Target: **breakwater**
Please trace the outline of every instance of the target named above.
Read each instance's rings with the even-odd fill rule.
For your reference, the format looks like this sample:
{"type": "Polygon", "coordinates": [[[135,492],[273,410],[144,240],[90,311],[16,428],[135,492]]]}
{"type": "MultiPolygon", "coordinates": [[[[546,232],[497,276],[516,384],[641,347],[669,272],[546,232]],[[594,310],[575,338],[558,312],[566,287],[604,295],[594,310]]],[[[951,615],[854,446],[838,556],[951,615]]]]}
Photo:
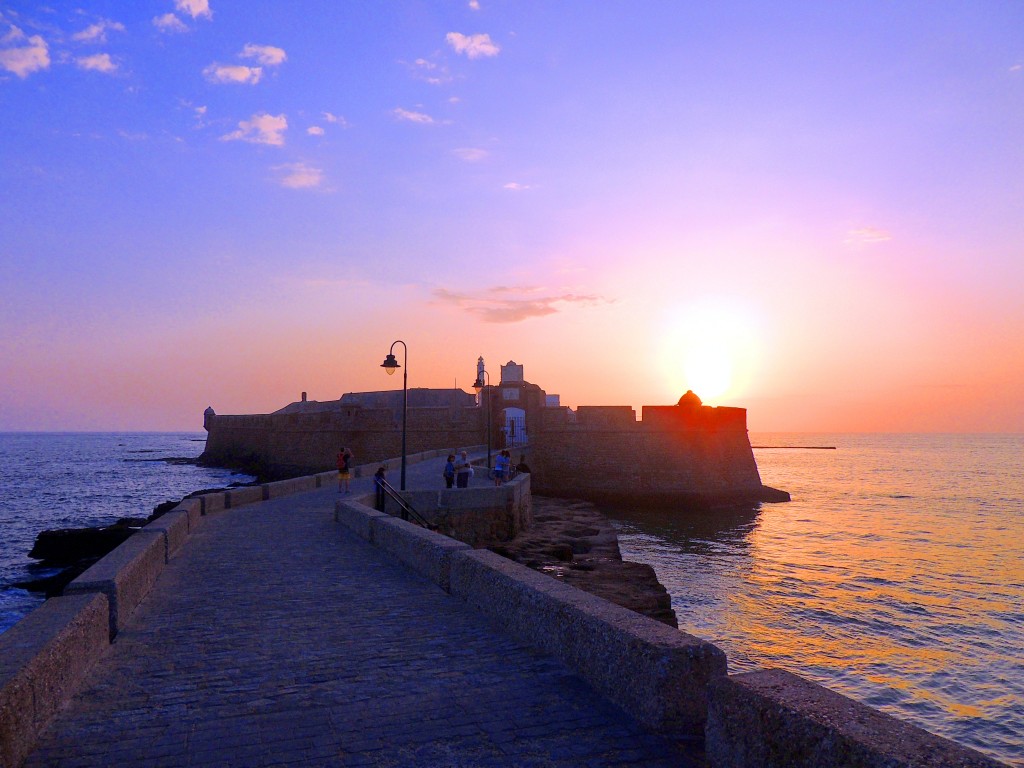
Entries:
{"type": "MultiPolygon", "coordinates": [[[[836,765],[995,766],[996,762],[797,678],[772,672],[727,676],[725,654],[708,642],[674,630],[505,559],[370,509],[359,496],[335,503],[338,522],[529,645],[556,657],[638,720],[657,731],[705,741],[712,765],[836,765]]],[[[22,651],[0,657],[20,660],[3,668],[0,712],[32,712],[27,721],[0,724],[5,744],[27,752],[34,737],[27,723],[41,729],[53,713],[53,703],[76,687],[84,651],[116,638],[168,562],[209,517],[267,501],[305,497],[327,482],[325,501],[331,503],[334,472],[246,489],[208,494],[186,502],[108,556],[83,577],[71,596],[50,601],[35,620],[0,637],[0,643],[22,651]],[[65,682],[57,693],[50,682],[56,675],[65,682]]],[[[238,517],[232,536],[245,536],[244,517],[238,517]]],[[[16,766],[20,752],[4,759],[16,766]]]]}

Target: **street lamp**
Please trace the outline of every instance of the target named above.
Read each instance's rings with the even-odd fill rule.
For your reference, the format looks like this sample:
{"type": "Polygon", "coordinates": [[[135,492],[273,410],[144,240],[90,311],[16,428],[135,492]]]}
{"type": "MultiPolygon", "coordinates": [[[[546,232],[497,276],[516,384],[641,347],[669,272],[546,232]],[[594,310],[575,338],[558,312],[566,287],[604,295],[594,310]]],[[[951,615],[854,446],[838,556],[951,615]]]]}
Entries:
{"type": "Polygon", "coordinates": [[[403,398],[402,421],[401,467],[400,490],[405,491],[406,487],[406,470],[407,422],[408,396],[407,379],[407,346],[403,340],[397,340],[391,344],[390,350],[381,367],[385,368],[388,375],[393,375],[396,369],[403,366],[399,365],[393,353],[394,346],[399,343],[403,344],[405,366],[403,370],[403,398]]]}
{"type": "Polygon", "coordinates": [[[486,377],[486,382],[487,386],[485,399],[487,412],[486,416],[487,432],[487,466],[489,471],[491,468],[491,410],[489,402],[490,394],[490,389],[489,374],[485,369],[480,369],[477,379],[472,386],[478,395],[484,387],[484,377],[486,377]]]}

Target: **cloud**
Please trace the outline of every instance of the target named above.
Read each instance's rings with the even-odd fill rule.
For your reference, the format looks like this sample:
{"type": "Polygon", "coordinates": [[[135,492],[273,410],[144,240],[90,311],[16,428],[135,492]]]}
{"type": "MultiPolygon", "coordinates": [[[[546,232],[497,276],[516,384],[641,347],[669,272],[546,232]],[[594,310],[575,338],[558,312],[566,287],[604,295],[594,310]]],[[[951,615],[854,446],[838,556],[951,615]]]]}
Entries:
{"type": "Polygon", "coordinates": [[[96,43],[104,43],[107,41],[106,32],[109,30],[123,32],[125,31],[125,26],[119,22],[104,19],[89,26],[85,29],[72,35],[72,39],[79,42],[96,43]]]}
{"type": "Polygon", "coordinates": [[[116,71],[118,66],[107,53],[101,53],[84,57],[76,58],[76,64],[81,68],[87,70],[100,72],[109,74],[116,71]]]}
{"type": "Polygon", "coordinates": [[[1010,67],[1009,71],[1012,72],[1019,72],[1023,70],[1024,70],[1024,64],[1019,64],[1019,63],[1010,67]]]}
{"type": "Polygon", "coordinates": [[[486,158],[489,154],[486,150],[478,148],[458,148],[453,150],[452,149],[452,154],[467,162],[477,162],[486,158]]]}
{"type": "Polygon", "coordinates": [[[187,31],[188,27],[173,13],[167,13],[162,16],[154,17],[152,21],[153,25],[163,32],[172,33],[178,33],[187,31]]]}
{"type": "Polygon", "coordinates": [[[243,65],[223,65],[215,62],[204,69],[203,73],[208,81],[215,83],[257,84],[262,76],[262,67],[250,67],[243,65]]]}
{"type": "Polygon", "coordinates": [[[853,246],[861,246],[870,245],[891,240],[891,235],[886,231],[871,227],[865,227],[849,231],[845,240],[845,244],[853,246]]]}
{"type": "Polygon", "coordinates": [[[478,0],[471,0],[468,2],[468,6],[471,10],[478,11],[480,10],[480,5],[478,0]]]}
{"type": "Polygon", "coordinates": [[[321,169],[311,167],[299,162],[274,166],[273,170],[277,171],[282,174],[280,181],[281,185],[293,189],[299,189],[319,187],[323,181],[324,177],[321,169]]]}
{"type": "Polygon", "coordinates": [[[500,52],[500,47],[490,39],[488,34],[465,35],[455,32],[451,32],[446,35],[446,40],[457,53],[464,54],[471,59],[495,56],[500,52]]]}
{"type": "Polygon", "coordinates": [[[439,85],[450,83],[453,79],[448,69],[445,65],[423,58],[419,58],[407,65],[413,77],[432,85],[439,85]]]}
{"type": "Polygon", "coordinates": [[[522,191],[526,190],[531,189],[531,185],[526,185],[515,182],[510,182],[503,185],[503,188],[514,191],[522,191]]]}
{"type": "Polygon", "coordinates": [[[458,293],[442,288],[434,289],[433,294],[439,303],[448,304],[463,310],[485,322],[494,323],[516,323],[532,317],[542,317],[558,313],[566,305],[590,306],[612,302],[599,296],[568,293],[528,296],[520,294],[546,294],[543,288],[526,286],[496,286],[478,295],[458,293]]]}
{"type": "Polygon", "coordinates": [[[240,140],[251,143],[264,144],[275,146],[283,146],[285,142],[283,135],[288,126],[286,117],[282,114],[275,116],[264,113],[254,114],[249,121],[240,121],[238,129],[219,138],[224,141],[240,140]]]}
{"type": "Polygon", "coordinates": [[[312,126],[306,129],[306,133],[310,135],[318,136],[322,136],[326,133],[323,128],[319,126],[312,126]]]}
{"type": "Polygon", "coordinates": [[[423,124],[432,124],[435,122],[433,118],[426,114],[417,112],[410,111],[400,108],[395,108],[392,113],[399,121],[406,121],[423,124]]]}
{"type": "Polygon", "coordinates": [[[286,52],[282,49],[278,47],[265,45],[258,45],[249,43],[245,45],[240,55],[243,58],[255,58],[261,64],[269,66],[277,66],[284,62],[287,58],[286,52]]]}
{"type": "Polygon", "coordinates": [[[9,32],[0,38],[0,67],[14,74],[23,79],[33,72],[50,67],[50,60],[48,46],[45,40],[39,34],[28,37],[16,26],[10,25],[9,32]]]}
{"type": "Polygon", "coordinates": [[[175,7],[177,11],[189,14],[193,19],[202,17],[207,18],[212,18],[212,11],[209,7],[208,0],[175,0],[175,7]]]}
{"type": "Polygon", "coordinates": [[[326,122],[339,125],[343,128],[348,128],[349,125],[347,120],[342,116],[335,115],[329,112],[323,112],[322,117],[326,122]]]}

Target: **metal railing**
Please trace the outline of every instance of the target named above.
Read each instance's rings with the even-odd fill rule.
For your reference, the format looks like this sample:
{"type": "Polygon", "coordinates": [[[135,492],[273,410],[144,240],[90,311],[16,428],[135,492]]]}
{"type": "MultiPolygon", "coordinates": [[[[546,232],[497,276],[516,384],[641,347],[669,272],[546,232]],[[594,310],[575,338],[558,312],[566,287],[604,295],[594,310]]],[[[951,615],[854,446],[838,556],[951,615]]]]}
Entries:
{"type": "MultiPolygon", "coordinates": [[[[375,482],[383,492],[386,497],[392,499],[399,508],[401,519],[415,523],[430,530],[436,530],[436,525],[432,524],[414,509],[387,480],[375,480],[375,482]]],[[[385,511],[382,507],[377,511],[385,511]]],[[[385,504],[379,504],[380,508],[385,504]]]]}

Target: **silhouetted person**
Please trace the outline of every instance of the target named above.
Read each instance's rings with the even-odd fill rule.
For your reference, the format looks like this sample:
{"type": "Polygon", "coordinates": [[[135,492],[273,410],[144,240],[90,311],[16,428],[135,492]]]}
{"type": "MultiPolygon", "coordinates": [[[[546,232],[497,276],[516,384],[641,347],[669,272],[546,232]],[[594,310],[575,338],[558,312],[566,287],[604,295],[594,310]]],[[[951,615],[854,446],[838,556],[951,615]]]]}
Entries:
{"type": "Polygon", "coordinates": [[[375,501],[375,508],[381,512],[385,512],[385,491],[384,484],[386,481],[386,466],[380,466],[374,475],[375,501]]]}

